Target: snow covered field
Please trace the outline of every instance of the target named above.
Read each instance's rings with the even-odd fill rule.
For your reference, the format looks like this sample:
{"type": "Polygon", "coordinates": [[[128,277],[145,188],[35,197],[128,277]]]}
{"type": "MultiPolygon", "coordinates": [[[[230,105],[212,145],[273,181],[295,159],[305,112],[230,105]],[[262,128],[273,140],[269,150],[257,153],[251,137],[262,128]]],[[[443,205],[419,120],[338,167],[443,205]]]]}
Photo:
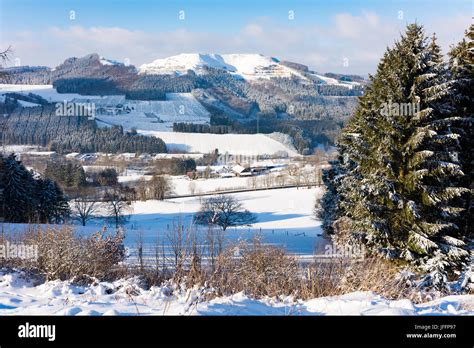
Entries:
{"type": "Polygon", "coordinates": [[[138,133],[146,135],[153,135],[162,139],[166,144],[169,151],[174,151],[202,153],[208,153],[212,152],[217,148],[221,154],[228,152],[234,155],[272,155],[279,152],[285,152],[290,156],[298,156],[297,152],[293,149],[283,144],[264,134],[207,134],[191,133],[169,132],[161,132],[138,129],[138,133]]]}
{"type": "MultiPolygon", "coordinates": [[[[313,216],[313,209],[317,195],[321,194],[320,189],[298,189],[282,189],[241,193],[233,194],[242,204],[244,208],[255,214],[258,222],[249,227],[228,228],[225,237],[231,242],[237,242],[241,240],[249,240],[257,233],[262,235],[264,243],[285,247],[290,254],[312,255],[316,247],[320,247],[327,242],[321,235],[320,221],[315,220],[313,216]]],[[[126,241],[128,245],[133,246],[138,232],[143,234],[144,244],[155,245],[157,240],[166,241],[167,226],[172,226],[174,222],[181,221],[185,226],[189,226],[195,213],[200,209],[200,197],[192,198],[183,198],[160,201],[133,202],[134,211],[126,227],[128,231],[126,241]]],[[[101,227],[101,222],[97,222],[97,227],[101,227]]]]}
{"type": "MultiPolygon", "coordinates": [[[[314,218],[313,211],[316,198],[323,193],[319,188],[303,189],[289,188],[239,193],[233,194],[242,204],[244,208],[255,214],[258,222],[249,227],[229,227],[225,233],[225,242],[230,243],[237,243],[241,241],[249,241],[257,235],[261,236],[263,243],[283,247],[290,253],[302,257],[310,257],[315,253],[324,253],[324,247],[328,242],[323,236],[319,221],[314,218]]],[[[168,234],[174,223],[180,223],[186,227],[192,224],[193,217],[200,207],[202,198],[198,197],[170,199],[162,201],[152,200],[143,202],[139,201],[132,203],[133,211],[128,222],[124,225],[126,232],[125,244],[130,250],[132,263],[139,236],[144,242],[144,257],[153,258],[157,243],[164,244],[168,249],[169,241],[168,234]]],[[[76,225],[78,233],[91,233],[101,229],[105,224],[114,229],[113,222],[98,218],[90,222],[84,227],[76,225]]],[[[26,224],[8,224],[2,226],[6,235],[13,235],[20,234],[25,230],[26,224]]],[[[202,241],[208,229],[198,226],[198,238],[202,241]]]]}
{"type": "Polygon", "coordinates": [[[203,289],[173,290],[168,286],[152,287],[147,290],[142,288],[136,278],[125,279],[112,282],[101,282],[88,286],[73,285],[68,281],[52,281],[36,284],[33,280],[24,278],[20,272],[8,273],[4,270],[0,270],[0,315],[92,315],[96,316],[119,315],[286,315],[290,316],[297,315],[474,315],[474,295],[465,295],[449,296],[421,304],[414,304],[408,299],[391,301],[371,292],[356,292],[338,296],[317,298],[305,301],[290,298],[278,299],[272,298],[252,299],[241,293],[205,301],[202,297],[203,289]]]}
{"type": "Polygon", "coordinates": [[[191,93],[167,93],[165,101],[153,101],[127,100],[122,103],[127,107],[133,110],[129,113],[111,115],[107,115],[103,114],[97,115],[98,125],[122,125],[127,131],[133,128],[154,131],[172,131],[174,123],[182,122],[200,124],[208,124],[210,121],[210,114],[194,97],[191,93]]]}
{"type": "MultiPolygon", "coordinates": [[[[73,93],[58,93],[56,89],[51,85],[46,85],[0,84],[0,97],[9,92],[15,92],[27,95],[31,93],[38,95],[50,102],[57,102],[94,103],[97,109],[97,121],[100,126],[121,125],[127,130],[134,128],[158,131],[172,131],[173,123],[183,122],[201,124],[210,122],[210,114],[191,93],[167,93],[165,101],[156,101],[126,100],[124,95],[99,96],[85,96],[73,93]],[[116,105],[121,105],[125,108],[129,109],[129,113],[105,114],[99,112],[100,109],[113,109],[116,105]]],[[[25,107],[37,106],[37,104],[21,101],[20,104],[25,107]]]]}

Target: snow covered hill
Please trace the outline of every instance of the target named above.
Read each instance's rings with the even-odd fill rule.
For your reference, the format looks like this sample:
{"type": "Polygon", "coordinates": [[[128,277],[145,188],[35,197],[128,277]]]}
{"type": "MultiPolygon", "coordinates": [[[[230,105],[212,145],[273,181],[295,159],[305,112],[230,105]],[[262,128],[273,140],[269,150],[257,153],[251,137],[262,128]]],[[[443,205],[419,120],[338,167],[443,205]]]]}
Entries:
{"type": "Polygon", "coordinates": [[[203,72],[204,67],[208,67],[227,71],[233,74],[238,75],[247,80],[251,80],[260,78],[283,77],[290,77],[294,75],[299,77],[304,78],[302,74],[295,69],[280,64],[278,59],[273,57],[267,57],[260,54],[208,54],[191,53],[187,54],[181,54],[162,59],[158,59],[148,64],[143,64],[138,71],[143,74],[173,74],[178,75],[185,74],[188,70],[192,70],[199,74],[203,72]]]}
{"type": "Polygon", "coordinates": [[[264,134],[214,134],[192,133],[168,132],[153,131],[137,129],[138,133],[145,135],[152,135],[161,138],[166,144],[169,151],[187,152],[196,153],[208,153],[212,152],[217,148],[221,154],[227,153],[235,155],[245,155],[249,156],[264,155],[271,155],[285,152],[290,156],[297,156],[297,151],[264,134]]]}
{"type": "Polygon", "coordinates": [[[320,74],[312,73],[311,74],[311,75],[321,80],[323,84],[339,86],[350,88],[354,86],[359,86],[362,84],[361,83],[353,81],[349,82],[350,81],[340,81],[334,78],[328,77],[320,74]]]}

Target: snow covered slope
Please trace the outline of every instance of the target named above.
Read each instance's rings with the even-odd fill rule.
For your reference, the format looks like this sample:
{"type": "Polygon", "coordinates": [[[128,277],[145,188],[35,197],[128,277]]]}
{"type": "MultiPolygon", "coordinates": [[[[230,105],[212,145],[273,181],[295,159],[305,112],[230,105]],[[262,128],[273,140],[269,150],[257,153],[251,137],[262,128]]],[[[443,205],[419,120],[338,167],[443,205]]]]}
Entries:
{"type": "Polygon", "coordinates": [[[337,79],[318,74],[314,73],[311,74],[324,82],[322,84],[335,85],[349,88],[350,89],[354,86],[359,86],[362,85],[358,82],[350,82],[346,81],[342,82],[337,80],[337,79]]]}
{"type": "Polygon", "coordinates": [[[298,156],[297,152],[281,143],[263,134],[219,134],[164,132],[137,129],[137,132],[146,135],[153,135],[162,139],[166,144],[169,151],[204,153],[212,152],[217,148],[221,154],[227,153],[235,155],[272,155],[278,152],[285,152],[290,156],[298,156]]]}
{"type": "Polygon", "coordinates": [[[242,77],[248,80],[261,78],[280,77],[290,77],[294,75],[304,78],[301,73],[296,70],[280,64],[278,59],[271,57],[267,57],[260,54],[207,54],[192,53],[188,54],[181,54],[162,59],[158,59],[148,64],[143,64],[138,71],[143,74],[177,74],[175,75],[185,74],[188,70],[192,70],[199,74],[203,72],[204,67],[209,67],[224,70],[242,77]]]}

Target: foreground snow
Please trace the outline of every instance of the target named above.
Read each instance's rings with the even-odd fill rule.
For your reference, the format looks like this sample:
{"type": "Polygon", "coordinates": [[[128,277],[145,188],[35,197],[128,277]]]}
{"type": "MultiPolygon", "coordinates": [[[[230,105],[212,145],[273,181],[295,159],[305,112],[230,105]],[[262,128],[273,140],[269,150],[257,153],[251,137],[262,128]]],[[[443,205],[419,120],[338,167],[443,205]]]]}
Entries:
{"type": "Polygon", "coordinates": [[[74,285],[67,281],[52,281],[36,285],[19,272],[8,273],[0,270],[0,315],[205,315],[439,315],[474,315],[474,295],[463,295],[449,296],[425,303],[416,305],[407,299],[391,301],[371,292],[356,292],[338,296],[318,298],[305,301],[295,300],[290,297],[279,299],[272,298],[252,299],[242,293],[218,298],[208,301],[201,301],[203,289],[173,291],[167,286],[153,287],[148,290],[143,289],[136,278],[116,281],[112,283],[101,282],[88,286],[74,285]]]}

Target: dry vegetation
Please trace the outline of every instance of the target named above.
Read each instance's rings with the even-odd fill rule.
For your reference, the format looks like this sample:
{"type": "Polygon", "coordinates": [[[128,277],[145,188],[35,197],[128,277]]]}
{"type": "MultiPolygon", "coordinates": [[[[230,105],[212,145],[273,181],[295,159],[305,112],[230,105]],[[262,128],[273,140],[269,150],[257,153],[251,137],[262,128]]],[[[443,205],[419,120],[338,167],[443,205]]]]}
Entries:
{"type": "MultiPolygon", "coordinates": [[[[52,227],[40,228],[31,226],[21,237],[8,238],[10,243],[19,243],[37,247],[37,260],[23,259],[6,259],[0,258],[0,267],[15,267],[29,270],[44,276],[48,280],[58,279],[65,280],[74,278],[91,277],[105,280],[113,278],[114,266],[123,261],[125,256],[123,243],[124,235],[123,231],[119,229],[113,232],[109,232],[105,229],[99,231],[88,237],[76,235],[72,227],[52,227]]],[[[5,238],[1,238],[1,244],[5,244],[5,238]]]]}
{"type": "Polygon", "coordinates": [[[208,297],[226,295],[243,292],[249,296],[257,298],[268,296],[272,297],[291,296],[302,299],[337,295],[357,291],[372,291],[392,299],[411,297],[414,301],[422,300],[416,287],[412,286],[409,280],[399,276],[400,269],[392,263],[378,258],[355,259],[341,258],[322,261],[314,261],[304,265],[298,262],[296,258],[287,254],[283,249],[262,244],[260,239],[256,237],[250,242],[243,242],[232,245],[225,242],[221,229],[209,228],[202,240],[198,240],[198,234],[194,227],[184,227],[178,220],[169,230],[166,237],[172,253],[166,253],[163,243],[157,242],[155,257],[152,261],[143,259],[143,240],[139,237],[137,245],[139,263],[132,265],[125,262],[124,235],[122,230],[110,232],[105,229],[87,237],[75,235],[73,228],[65,227],[30,228],[21,238],[10,238],[10,242],[38,245],[38,259],[34,261],[23,261],[16,259],[0,259],[0,267],[11,267],[20,268],[42,276],[47,280],[58,279],[64,280],[71,279],[75,282],[86,283],[96,280],[110,280],[123,277],[140,276],[146,287],[161,285],[165,282],[184,285],[188,288],[196,286],[204,288],[208,297]]]}

